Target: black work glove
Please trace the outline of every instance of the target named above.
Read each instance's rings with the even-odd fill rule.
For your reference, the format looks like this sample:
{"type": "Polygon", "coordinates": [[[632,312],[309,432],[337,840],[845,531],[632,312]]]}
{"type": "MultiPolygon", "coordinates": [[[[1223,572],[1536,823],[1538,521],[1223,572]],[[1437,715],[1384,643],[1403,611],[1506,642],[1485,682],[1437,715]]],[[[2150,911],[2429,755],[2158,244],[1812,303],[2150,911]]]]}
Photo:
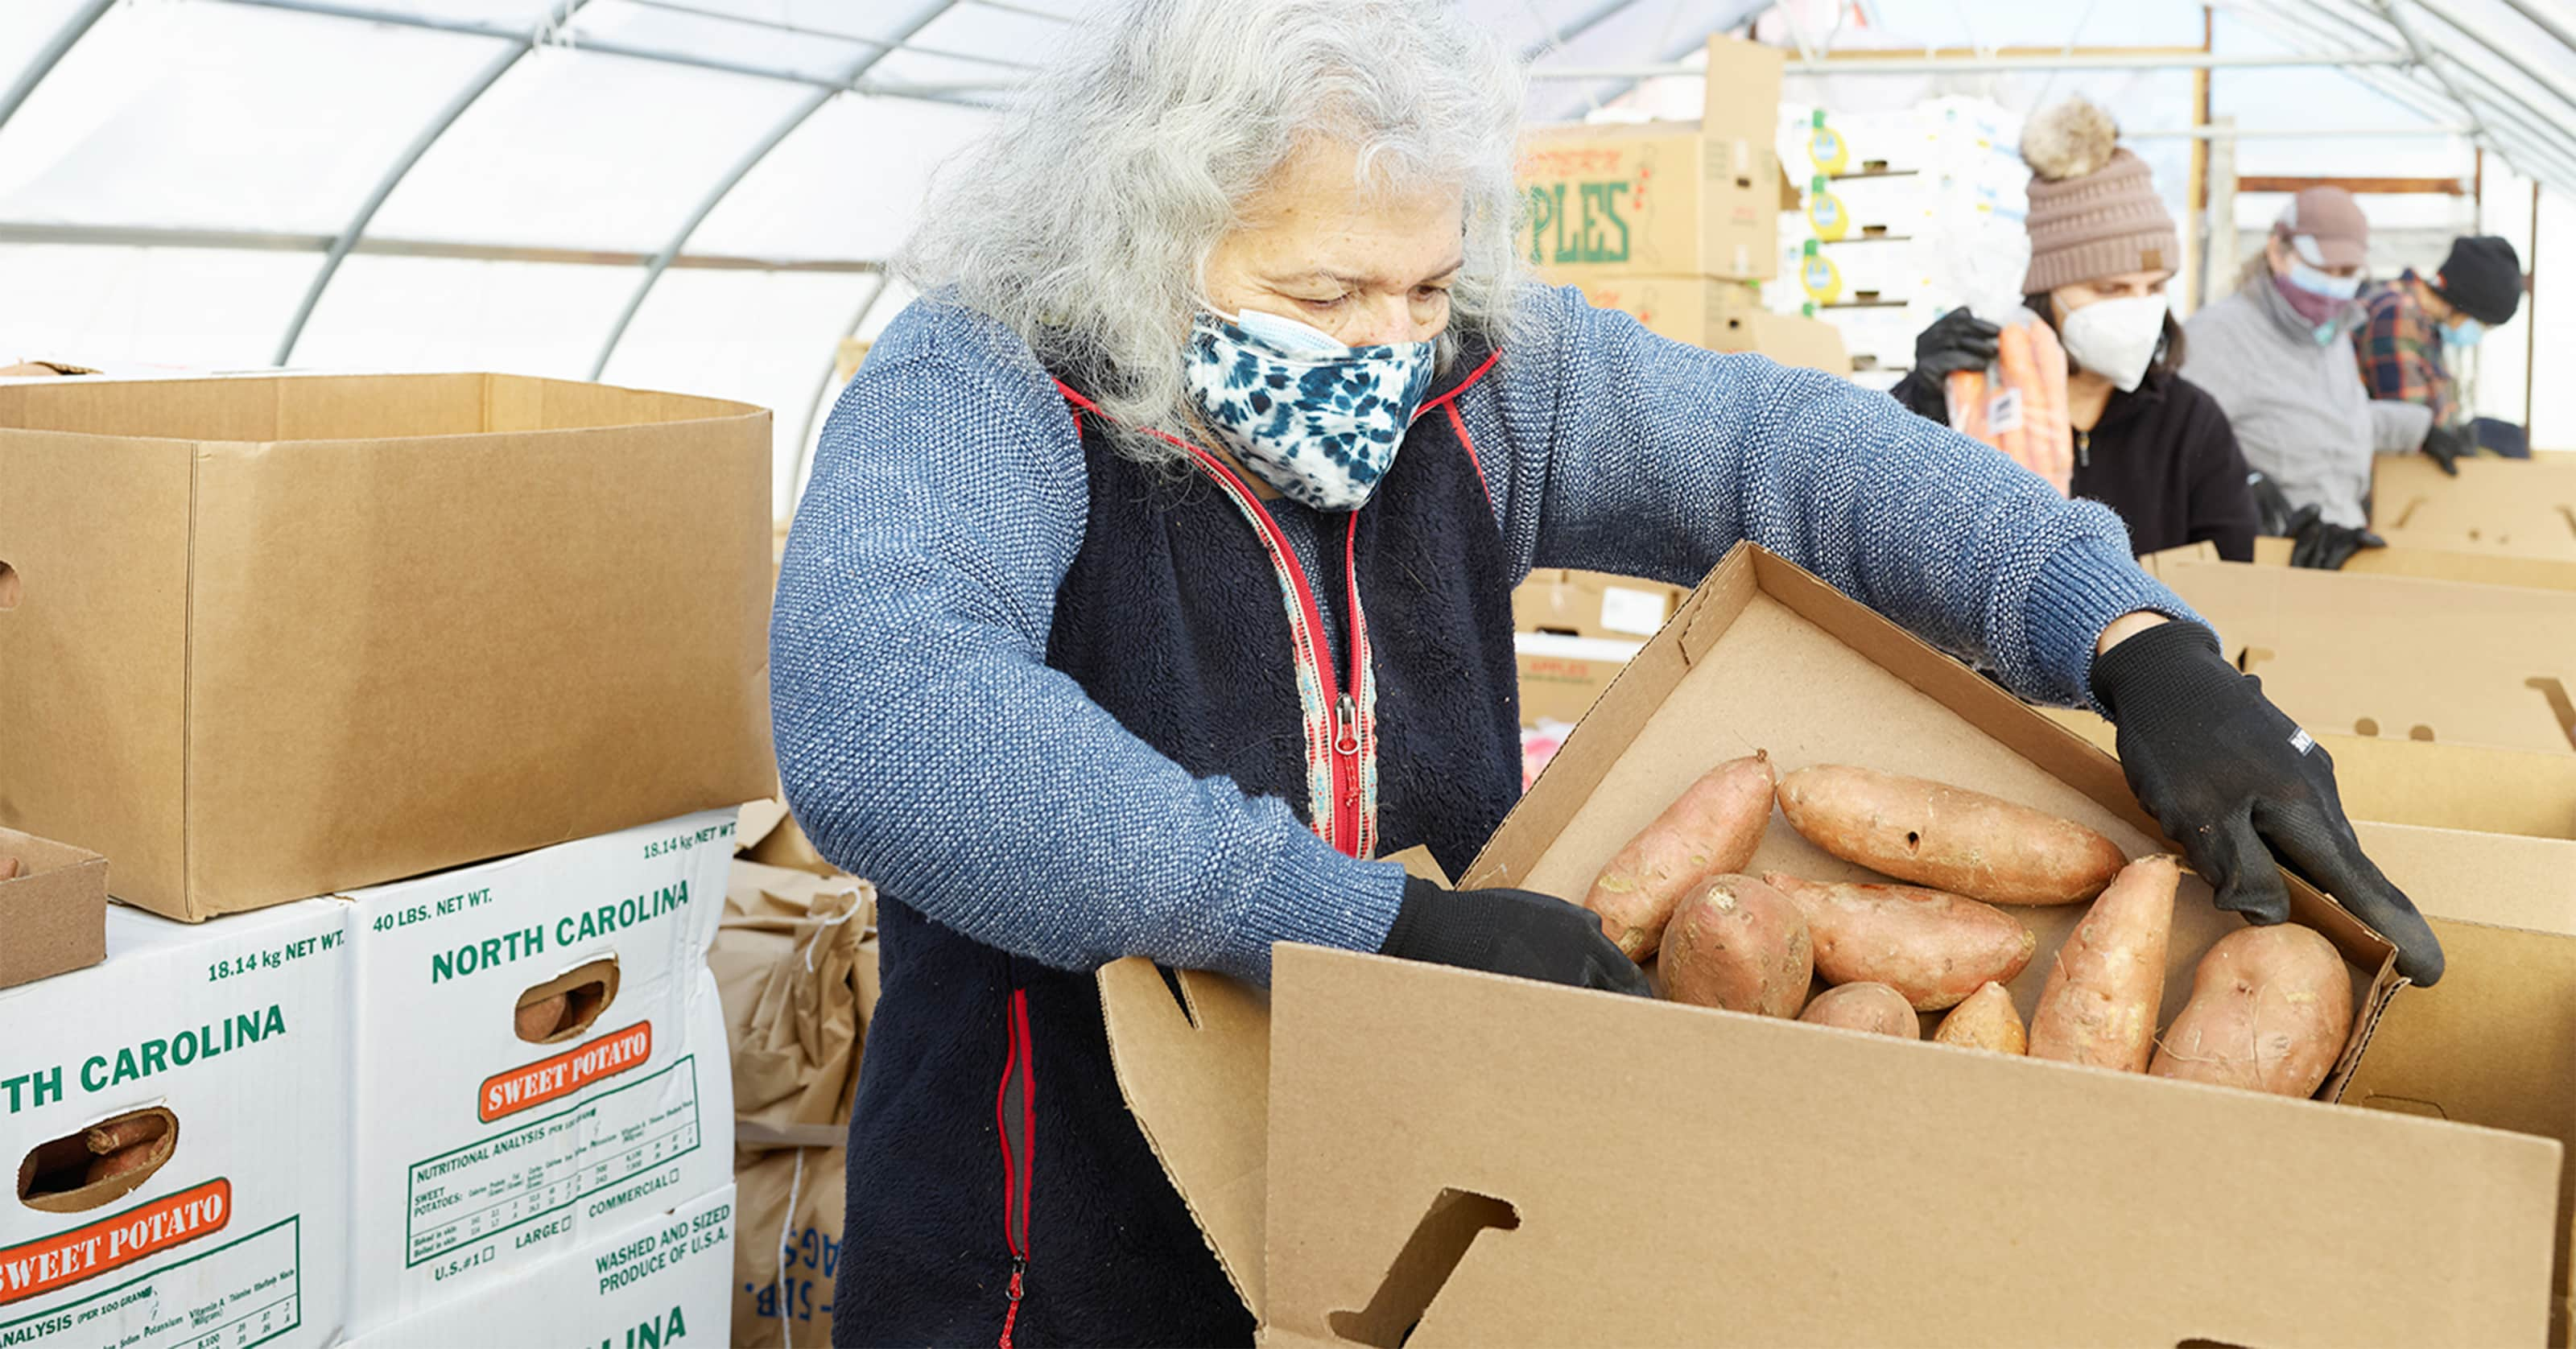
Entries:
{"type": "Polygon", "coordinates": [[[1546,895],[1514,889],[1452,891],[1408,875],[1399,913],[1380,949],[1380,954],[1595,989],[1651,996],[1643,972],[1604,935],[1599,918],[1586,909],[1546,895]]]}
{"type": "Polygon", "coordinates": [[[2461,458],[2474,456],[2477,452],[2475,441],[2467,431],[2452,427],[2435,425],[2428,433],[2421,449],[2448,476],[2458,477],[2457,461],[2461,458]]]}
{"type": "Polygon", "coordinates": [[[2215,889],[2216,905],[2268,926],[2288,919],[2289,897],[2274,855],[2399,947],[2399,971],[2420,985],[2433,985],[2444,971],[2439,942],[2409,899],[2363,854],[2341,805],[2328,753],[2261,694],[2259,679],[2232,669],[2211,632],[2195,623],[2169,622],[2131,636],[2095,659],[2091,685],[2116,724],[2118,755],[2135,794],[2215,889]]]}
{"type": "Polygon", "coordinates": [[[2258,533],[2268,537],[2295,537],[2296,529],[2292,523],[2295,513],[2294,508],[2277,483],[2260,471],[2249,471],[2248,484],[2258,509],[2258,533]]]}
{"type": "Polygon", "coordinates": [[[1994,324],[1977,318],[1963,307],[1950,310],[1918,335],[1915,346],[1915,370],[1936,377],[1963,370],[1984,369],[1998,359],[2000,329],[1994,324]]]}
{"type": "Polygon", "coordinates": [[[2340,571],[2360,549],[2386,547],[2384,539],[2369,530],[2335,525],[2320,520],[2317,506],[2304,507],[2293,516],[2293,534],[2292,567],[2340,571]]]}

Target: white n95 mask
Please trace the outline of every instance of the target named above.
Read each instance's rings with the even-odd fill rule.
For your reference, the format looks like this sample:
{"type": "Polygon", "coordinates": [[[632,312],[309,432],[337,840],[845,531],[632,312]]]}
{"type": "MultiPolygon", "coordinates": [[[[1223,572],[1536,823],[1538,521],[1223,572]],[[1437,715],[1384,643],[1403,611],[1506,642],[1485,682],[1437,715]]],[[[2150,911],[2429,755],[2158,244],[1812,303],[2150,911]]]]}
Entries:
{"type": "Polygon", "coordinates": [[[2061,336],[2068,355],[2082,367],[2104,377],[2123,393],[2137,390],[2161,342],[2169,309],[2166,295],[2158,294],[2099,301],[2073,311],[2063,322],[2061,336]]]}

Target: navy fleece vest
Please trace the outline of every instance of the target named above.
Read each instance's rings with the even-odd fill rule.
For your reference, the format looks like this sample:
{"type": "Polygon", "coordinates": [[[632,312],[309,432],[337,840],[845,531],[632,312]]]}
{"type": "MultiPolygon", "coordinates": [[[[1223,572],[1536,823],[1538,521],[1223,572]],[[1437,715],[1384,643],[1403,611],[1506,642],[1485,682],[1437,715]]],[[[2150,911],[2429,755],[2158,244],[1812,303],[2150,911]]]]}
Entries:
{"type": "MultiPolygon", "coordinates": [[[[1254,1326],[1139,1132],[1114,1082],[1093,975],[1049,969],[957,935],[890,897],[881,903],[881,1001],[868,1032],[847,1160],[847,1229],[836,1288],[834,1344],[993,1344],[1008,1331],[1011,1344],[1249,1345],[1254,1326]]],[[[1117,455],[1083,417],[1090,508],[1084,541],[1059,590],[1047,657],[1128,729],[1197,776],[1222,775],[1306,813],[1307,749],[1279,578],[1252,525],[1228,496],[1199,476],[1176,482],[1117,455]]],[[[1359,517],[1354,553],[1377,679],[1380,852],[1427,844],[1450,874],[1460,874],[1519,794],[1518,714],[1506,557],[1478,468],[1455,420],[1437,407],[1416,420],[1393,466],[1359,517]]],[[[1326,526],[1325,575],[1306,578],[1319,594],[1347,594],[1341,519],[1326,526]]],[[[1435,384],[1435,398],[1483,362],[1479,352],[1435,384]]]]}

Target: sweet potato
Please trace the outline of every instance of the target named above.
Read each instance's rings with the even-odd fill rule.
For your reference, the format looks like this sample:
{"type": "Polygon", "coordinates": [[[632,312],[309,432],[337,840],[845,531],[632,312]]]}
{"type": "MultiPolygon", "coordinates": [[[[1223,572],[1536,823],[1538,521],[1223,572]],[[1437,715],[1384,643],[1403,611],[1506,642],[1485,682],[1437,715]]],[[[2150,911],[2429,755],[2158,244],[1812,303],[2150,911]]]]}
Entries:
{"type": "Polygon", "coordinates": [[[569,1001],[567,994],[559,992],[550,996],[520,1005],[515,1011],[515,1027],[517,1036],[525,1041],[541,1042],[552,1036],[562,1025],[569,1001]]]}
{"type": "Polygon", "coordinates": [[[2148,1068],[2160,1006],[2180,866],[2172,856],[2153,855],[2129,864],[2097,901],[2057,953],[2029,1029],[2029,1056],[2137,1072],[2148,1068]]]}
{"type": "Polygon", "coordinates": [[[2216,942],[2197,965],[2191,999],[2162,1038],[2149,1069],[2151,1074],[2304,1098],[2314,1094],[2341,1056],[2354,1016],[2350,980],[2342,956],[2322,934],[2297,924],[2244,928],[2216,942]]]}
{"type": "Polygon", "coordinates": [[[1946,1014],[1933,1036],[1934,1042],[1980,1049],[2015,1056],[2027,1054],[2027,1039],[2023,1025],[2007,990],[2000,983],[1988,982],[1946,1014]]]}
{"type": "Polygon", "coordinates": [[[1806,1022],[1919,1040],[1920,1024],[1903,994],[1882,983],[1860,982],[1830,988],[1809,1003],[1798,1019],[1806,1022]]]}
{"type": "Polygon", "coordinates": [[[2125,861],[2117,845],[2089,828],[1980,793],[1933,782],[1849,766],[1827,765],[1798,770],[1780,777],[1777,794],[1784,816],[1801,835],[1835,856],[1904,880],[1993,904],[2043,905],[2075,902],[2100,894],[2125,861]]]}
{"type": "Polygon", "coordinates": [[[1721,875],[1692,891],[1677,907],[1662,936],[1658,961],[1665,994],[1677,1001],[1775,1017],[1795,1017],[1803,1005],[1814,973],[1808,924],[1799,907],[1767,883],[1744,875],[1721,875]]]}
{"type": "Polygon", "coordinates": [[[1711,876],[1738,872],[1750,861],[1771,815],[1776,777],[1765,751],[1723,763],[1704,775],[1620,851],[1596,877],[1583,905],[1600,917],[1604,933],[1633,960],[1643,960],[1656,949],[1667,921],[1682,898],[1711,876]]]}
{"type": "Polygon", "coordinates": [[[153,1163],[162,1144],[160,1139],[130,1145],[110,1153],[92,1158],[88,1163],[83,1178],[84,1185],[95,1185],[146,1167],[153,1163]]]}
{"type": "Polygon", "coordinates": [[[167,1124],[163,1117],[151,1113],[118,1119],[87,1130],[86,1145],[93,1155],[107,1155],[127,1147],[156,1140],[166,1132],[167,1124]]]}
{"type": "Polygon", "coordinates": [[[1989,981],[2009,981],[2029,963],[2037,939],[2015,919],[1996,908],[1949,893],[1906,886],[1814,882],[1773,872],[1762,878],[1796,904],[1808,920],[1816,969],[1828,983],[1878,982],[1897,988],[1916,1010],[1932,1011],[1954,1006],[1989,981]]]}

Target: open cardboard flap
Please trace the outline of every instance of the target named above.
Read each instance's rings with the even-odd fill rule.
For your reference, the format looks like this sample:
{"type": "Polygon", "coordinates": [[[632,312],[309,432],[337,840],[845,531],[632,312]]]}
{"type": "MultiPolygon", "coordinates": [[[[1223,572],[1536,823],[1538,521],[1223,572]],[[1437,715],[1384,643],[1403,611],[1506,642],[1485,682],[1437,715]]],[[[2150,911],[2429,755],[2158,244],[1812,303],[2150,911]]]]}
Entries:
{"type": "MultiPolygon", "coordinates": [[[[1147,1140],[1247,1308],[1260,1317],[1264,1303],[1265,1198],[1269,1030],[1269,994],[1217,973],[1167,969],[1141,956],[1103,966],[1097,977],[1114,1070],[1123,1096],[1147,1140]]],[[[1427,848],[1415,847],[1385,858],[1443,887],[1450,883],[1427,848]]]]}
{"type": "MultiPolygon", "coordinates": [[[[2535,1342],[2544,1332],[2560,1147],[2553,1142],[2143,1077],[1995,1056],[1312,948],[1280,948],[1272,1022],[1265,1338],[1268,1343],[1794,1343],[2246,1345],[2535,1342]]],[[[2111,760],[1796,568],[1756,549],[1737,549],[1610,689],[1461,883],[1577,893],[1609,855],[1710,764],[1762,747],[1783,767],[1853,761],[1985,790],[2086,822],[2136,855],[2163,847],[2111,760]]],[[[2298,916],[2328,934],[2355,965],[2357,1028],[2324,1097],[2336,1096],[2397,985],[2386,944],[2307,887],[2293,886],[2298,916]]],[[[2201,951],[2236,924],[2190,882],[2179,900],[2165,1014],[2178,1009],[2201,951]]],[[[2026,1016],[2053,950],[2083,909],[2013,911],[2039,934],[2042,955],[2012,989],[2026,1016]]],[[[1751,868],[1854,875],[1776,825],[1751,868]]]]}
{"type": "Polygon", "coordinates": [[[2488,745],[2560,754],[2576,753],[2576,592],[2198,561],[2189,553],[2160,553],[2145,559],[2147,567],[2215,626],[2238,667],[2263,678],[2267,695],[2310,729],[2488,745]]]}

